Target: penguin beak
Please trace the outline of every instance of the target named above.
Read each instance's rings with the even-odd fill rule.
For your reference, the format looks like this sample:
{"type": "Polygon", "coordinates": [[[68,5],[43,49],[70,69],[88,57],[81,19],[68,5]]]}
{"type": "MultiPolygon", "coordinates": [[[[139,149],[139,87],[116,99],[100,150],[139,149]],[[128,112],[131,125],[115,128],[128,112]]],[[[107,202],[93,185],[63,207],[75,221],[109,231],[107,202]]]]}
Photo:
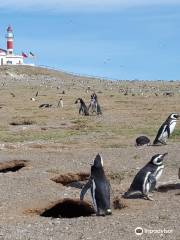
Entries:
{"type": "Polygon", "coordinates": [[[168,153],[164,153],[162,156],[162,160],[164,160],[164,158],[167,154],[168,156],[168,153]]]}

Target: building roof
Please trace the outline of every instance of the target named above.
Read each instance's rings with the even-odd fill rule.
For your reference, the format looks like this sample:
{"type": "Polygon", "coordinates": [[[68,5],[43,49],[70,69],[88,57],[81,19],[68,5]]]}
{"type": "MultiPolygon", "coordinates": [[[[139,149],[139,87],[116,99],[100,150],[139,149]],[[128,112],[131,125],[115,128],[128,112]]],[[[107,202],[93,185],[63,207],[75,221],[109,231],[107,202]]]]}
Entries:
{"type": "Polygon", "coordinates": [[[13,32],[13,30],[10,24],[7,29],[7,32],[13,32]]]}

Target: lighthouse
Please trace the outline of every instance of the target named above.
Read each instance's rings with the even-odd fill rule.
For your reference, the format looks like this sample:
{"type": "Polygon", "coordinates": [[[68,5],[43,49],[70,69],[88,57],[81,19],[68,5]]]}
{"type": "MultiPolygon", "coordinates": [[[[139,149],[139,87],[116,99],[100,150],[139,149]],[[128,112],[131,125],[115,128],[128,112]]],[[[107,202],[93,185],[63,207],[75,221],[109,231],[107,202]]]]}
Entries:
{"type": "Polygon", "coordinates": [[[12,27],[9,25],[7,29],[6,40],[7,38],[7,54],[12,55],[13,53],[13,46],[14,36],[12,27]]]}
{"type": "MultiPolygon", "coordinates": [[[[14,37],[13,30],[10,24],[7,29],[7,32],[5,36],[6,38],[7,50],[3,48],[0,47],[0,65],[35,65],[33,64],[25,64],[24,61],[24,53],[20,55],[14,53],[14,37]]],[[[34,56],[31,52],[30,54],[33,56],[34,56]]],[[[28,57],[27,55],[26,57],[28,57]]]]}

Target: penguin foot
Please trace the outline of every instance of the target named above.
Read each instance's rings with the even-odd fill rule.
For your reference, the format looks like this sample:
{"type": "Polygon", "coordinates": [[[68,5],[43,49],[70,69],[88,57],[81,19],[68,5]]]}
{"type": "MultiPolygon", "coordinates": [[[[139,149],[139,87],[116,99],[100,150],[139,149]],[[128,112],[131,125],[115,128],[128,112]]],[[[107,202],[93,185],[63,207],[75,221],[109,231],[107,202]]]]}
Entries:
{"type": "Polygon", "coordinates": [[[104,213],[99,213],[101,212],[97,213],[96,212],[96,216],[100,216],[105,217],[106,214],[104,213]]]}
{"type": "Polygon", "coordinates": [[[166,145],[168,144],[164,141],[162,140],[158,142],[162,143],[160,144],[166,145]]]}
{"type": "Polygon", "coordinates": [[[150,196],[152,195],[147,195],[143,197],[147,200],[154,201],[154,199],[150,196]]]}
{"type": "Polygon", "coordinates": [[[111,209],[107,209],[106,211],[106,215],[111,215],[112,213],[111,209]]]}
{"type": "Polygon", "coordinates": [[[102,210],[97,211],[96,215],[98,216],[102,216],[105,217],[107,215],[111,215],[112,214],[111,209],[107,209],[106,211],[102,210]]]}

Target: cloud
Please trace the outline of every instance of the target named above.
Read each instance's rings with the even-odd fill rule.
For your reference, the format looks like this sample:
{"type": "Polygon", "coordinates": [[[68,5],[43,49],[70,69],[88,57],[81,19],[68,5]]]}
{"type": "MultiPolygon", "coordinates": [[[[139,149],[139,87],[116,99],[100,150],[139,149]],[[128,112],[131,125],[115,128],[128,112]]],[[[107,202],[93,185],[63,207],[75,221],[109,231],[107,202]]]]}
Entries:
{"type": "Polygon", "coordinates": [[[83,11],[81,10],[88,11],[104,11],[122,8],[141,6],[162,5],[173,5],[177,4],[180,5],[180,1],[178,0],[65,0],[12,0],[1,0],[0,3],[0,9],[14,11],[12,10],[21,11],[39,11],[43,10],[56,11],[83,11]]]}

